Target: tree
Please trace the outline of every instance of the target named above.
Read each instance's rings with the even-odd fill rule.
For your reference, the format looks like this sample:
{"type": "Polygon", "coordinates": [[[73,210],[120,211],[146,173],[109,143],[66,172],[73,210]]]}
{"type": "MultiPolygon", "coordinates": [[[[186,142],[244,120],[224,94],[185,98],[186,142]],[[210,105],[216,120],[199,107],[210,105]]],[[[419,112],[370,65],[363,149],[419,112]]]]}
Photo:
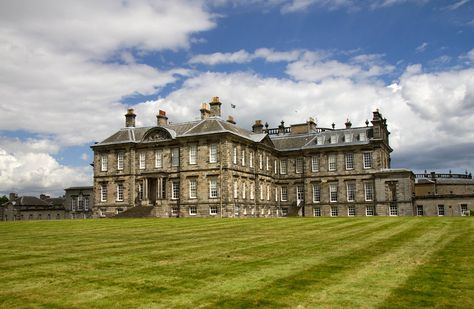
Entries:
{"type": "Polygon", "coordinates": [[[1,205],[9,201],[9,198],[6,196],[4,195],[0,197],[0,205],[1,205]]]}

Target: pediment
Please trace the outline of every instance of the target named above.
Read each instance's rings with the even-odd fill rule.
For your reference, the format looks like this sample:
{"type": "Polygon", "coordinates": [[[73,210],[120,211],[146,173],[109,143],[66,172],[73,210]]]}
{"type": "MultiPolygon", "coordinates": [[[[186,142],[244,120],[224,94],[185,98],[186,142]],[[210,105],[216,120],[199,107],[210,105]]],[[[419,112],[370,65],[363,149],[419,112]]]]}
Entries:
{"type": "Polygon", "coordinates": [[[146,132],[142,140],[142,142],[157,142],[170,140],[175,138],[176,134],[174,131],[161,127],[155,127],[146,132]]]}

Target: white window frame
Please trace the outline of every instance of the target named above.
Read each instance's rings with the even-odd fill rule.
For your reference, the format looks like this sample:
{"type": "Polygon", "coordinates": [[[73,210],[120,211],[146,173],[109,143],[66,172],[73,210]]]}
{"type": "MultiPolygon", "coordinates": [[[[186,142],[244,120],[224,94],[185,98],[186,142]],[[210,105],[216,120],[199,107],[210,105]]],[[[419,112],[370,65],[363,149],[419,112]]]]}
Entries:
{"type": "Polygon", "coordinates": [[[313,195],[313,203],[320,203],[321,199],[321,185],[318,183],[314,183],[312,186],[313,192],[312,197],[313,195]]]}
{"type": "Polygon", "coordinates": [[[217,215],[218,213],[218,207],[216,206],[209,206],[209,214],[212,215],[217,215]]]}
{"type": "Polygon", "coordinates": [[[295,173],[298,174],[299,174],[303,173],[304,163],[304,158],[302,157],[297,157],[295,160],[295,173]]]}
{"type": "Polygon", "coordinates": [[[352,134],[348,133],[347,132],[344,136],[344,141],[345,143],[349,143],[352,142],[353,136],[352,134]]]}
{"type": "Polygon", "coordinates": [[[197,197],[197,179],[193,178],[189,179],[189,198],[192,199],[196,199],[197,197]]]}
{"type": "Polygon", "coordinates": [[[281,192],[280,196],[280,200],[285,202],[288,201],[288,187],[286,186],[281,186],[280,190],[281,192]]]}
{"type": "Polygon", "coordinates": [[[275,186],[274,189],[275,198],[275,202],[279,201],[278,200],[278,187],[275,186]]]}
{"type": "Polygon", "coordinates": [[[146,153],[144,152],[139,152],[139,169],[143,170],[144,169],[146,168],[146,153]]]}
{"type": "Polygon", "coordinates": [[[266,191],[267,195],[266,193],[267,199],[268,202],[270,199],[270,194],[271,196],[270,191],[270,184],[267,184],[266,191]]]}
{"type": "Polygon", "coordinates": [[[397,205],[389,205],[389,216],[398,216],[399,214],[399,210],[397,205]]]}
{"type": "Polygon", "coordinates": [[[259,156],[259,169],[262,170],[263,168],[263,154],[260,153],[259,156]]]}
{"type": "Polygon", "coordinates": [[[338,142],[338,135],[336,134],[331,135],[331,139],[330,137],[331,144],[337,144],[338,142]]]}
{"type": "Polygon", "coordinates": [[[365,201],[373,201],[374,197],[373,183],[371,182],[365,182],[364,185],[364,193],[365,201]]]}
{"type": "Polygon", "coordinates": [[[365,169],[369,169],[373,167],[373,161],[372,152],[364,152],[363,155],[363,168],[365,169]]]}
{"type": "Polygon", "coordinates": [[[119,170],[120,171],[124,169],[124,152],[118,152],[117,155],[117,170],[119,170]]]}
{"type": "Polygon", "coordinates": [[[324,145],[325,141],[325,136],[317,136],[317,137],[316,141],[318,145],[324,145]]]}
{"type": "Polygon", "coordinates": [[[277,159],[274,159],[274,174],[277,175],[278,173],[278,164],[277,159]]]}
{"type": "Polygon", "coordinates": [[[246,159],[245,161],[246,156],[246,152],[245,149],[242,149],[241,152],[241,165],[244,166],[246,165],[246,159]]]}
{"type": "Polygon", "coordinates": [[[338,206],[334,205],[332,206],[330,206],[330,216],[333,217],[337,217],[338,215],[338,206]]]}
{"type": "Polygon", "coordinates": [[[122,183],[118,183],[116,188],[117,190],[116,201],[119,202],[123,202],[124,200],[124,185],[122,183]]]}
{"type": "Polygon", "coordinates": [[[249,154],[249,167],[252,168],[253,168],[253,163],[254,155],[253,151],[250,151],[249,154]]]}
{"type": "Polygon", "coordinates": [[[280,175],[286,175],[287,173],[287,159],[284,159],[280,160],[280,175]]]}
{"type": "Polygon", "coordinates": [[[347,207],[348,212],[348,216],[352,216],[351,217],[355,216],[356,212],[355,205],[348,205],[348,209],[347,207]]]}
{"type": "Polygon", "coordinates": [[[438,204],[437,206],[437,210],[438,216],[445,216],[445,208],[444,204],[438,204]],[[441,210],[443,211],[440,211],[441,210]]]}
{"type": "Polygon", "coordinates": [[[371,205],[367,205],[369,206],[366,206],[366,216],[375,216],[375,206],[371,205]]]}
{"type": "Polygon", "coordinates": [[[176,167],[178,167],[180,164],[180,151],[179,147],[172,147],[171,150],[171,166],[176,167]]]}
{"type": "Polygon", "coordinates": [[[368,139],[367,138],[366,132],[360,132],[359,135],[359,140],[360,142],[364,142],[368,139]]]}
{"type": "Polygon", "coordinates": [[[296,188],[296,195],[297,201],[304,201],[304,186],[302,185],[297,185],[296,188]]]}
{"type": "Polygon", "coordinates": [[[329,155],[328,156],[328,171],[336,171],[337,169],[337,156],[335,154],[331,154],[329,155]]]}
{"type": "Polygon", "coordinates": [[[329,198],[331,203],[334,203],[338,201],[338,184],[336,183],[330,183],[328,187],[329,187],[329,198]]]}
{"type": "Polygon", "coordinates": [[[219,195],[218,188],[217,178],[212,178],[210,179],[209,180],[209,198],[218,198],[219,195]]]}
{"type": "Polygon", "coordinates": [[[197,158],[198,148],[197,144],[190,144],[189,147],[189,164],[192,165],[198,164],[197,163],[197,158]]]}
{"type": "Polygon", "coordinates": [[[266,164],[266,169],[268,172],[270,168],[269,167],[269,156],[267,155],[265,156],[266,164]]]}
{"type": "Polygon", "coordinates": [[[103,154],[100,156],[101,166],[101,170],[102,172],[106,172],[108,169],[108,158],[107,154],[103,154]]]}
{"type": "Polygon", "coordinates": [[[347,182],[346,185],[347,201],[350,202],[355,202],[356,196],[356,183],[353,181],[349,181],[351,182],[347,182]]]}
{"type": "Polygon", "coordinates": [[[156,150],[155,151],[155,168],[162,168],[163,166],[163,153],[162,149],[158,149],[156,150]]]}
{"type": "Polygon", "coordinates": [[[238,151],[237,146],[234,145],[233,148],[233,164],[236,165],[238,161],[237,153],[238,151]]]}
{"type": "Polygon", "coordinates": [[[318,172],[319,170],[319,157],[317,156],[312,156],[311,166],[312,168],[312,172],[318,172]]]}
{"type": "Polygon", "coordinates": [[[348,170],[353,170],[354,168],[354,154],[352,153],[346,153],[345,156],[345,169],[348,170]]]}
{"type": "Polygon", "coordinates": [[[177,179],[173,180],[172,179],[171,186],[171,198],[172,200],[176,200],[179,199],[180,191],[180,184],[179,180],[175,180],[177,179]]]}
{"type": "Polygon", "coordinates": [[[217,163],[218,161],[218,156],[217,143],[211,143],[209,146],[209,163],[217,163]]]}
{"type": "Polygon", "coordinates": [[[190,216],[194,216],[197,215],[197,207],[195,206],[189,206],[189,214],[190,216]]]}
{"type": "Polygon", "coordinates": [[[255,186],[254,182],[251,182],[250,185],[250,191],[249,195],[251,200],[254,200],[255,196],[255,186]]]}
{"type": "Polygon", "coordinates": [[[107,197],[108,193],[107,190],[108,192],[107,184],[101,184],[101,189],[100,193],[101,198],[101,202],[107,202],[107,197]]]}
{"type": "Polygon", "coordinates": [[[321,217],[321,208],[319,207],[314,207],[313,212],[313,216],[316,217],[321,217]]]}

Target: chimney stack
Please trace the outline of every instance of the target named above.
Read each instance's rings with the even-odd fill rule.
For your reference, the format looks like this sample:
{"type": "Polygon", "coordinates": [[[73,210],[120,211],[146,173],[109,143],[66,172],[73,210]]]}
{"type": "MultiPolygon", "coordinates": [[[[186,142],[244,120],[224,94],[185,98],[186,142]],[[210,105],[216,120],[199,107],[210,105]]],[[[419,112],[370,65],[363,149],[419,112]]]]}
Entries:
{"type": "Polygon", "coordinates": [[[40,198],[41,200],[45,200],[50,198],[51,197],[45,194],[40,194],[40,198]]]}
{"type": "Polygon", "coordinates": [[[234,116],[229,115],[227,121],[228,122],[235,125],[236,123],[233,117],[234,116]]]}
{"type": "Polygon", "coordinates": [[[136,114],[134,113],[134,109],[130,108],[127,111],[126,115],[125,113],[125,127],[135,127],[135,122],[136,114]]]}
{"type": "Polygon", "coordinates": [[[214,116],[221,117],[221,107],[222,103],[219,101],[219,97],[216,96],[212,98],[212,102],[209,103],[210,107],[210,116],[214,116]]]}
{"type": "Polygon", "coordinates": [[[312,132],[316,130],[317,126],[317,125],[314,118],[312,117],[310,117],[307,122],[308,126],[308,132],[312,132]]]}
{"type": "Polygon", "coordinates": [[[200,111],[201,113],[201,119],[204,120],[202,119],[207,119],[209,116],[211,112],[210,111],[208,108],[208,104],[207,103],[203,103],[202,102],[200,111]]]}
{"type": "Polygon", "coordinates": [[[15,193],[10,193],[9,196],[9,201],[11,201],[17,198],[19,196],[15,193]]]}
{"type": "Polygon", "coordinates": [[[158,115],[156,115],[157,119],[157,124],[158,126],[162,126],[167,125],[167,123],[168,117],[166,116],[166,112],[160,109],[158,115]]]}
{"type": "Polygon", "coordinates": [[[263,125],[261,120],[256,120],[254,125],[252,127],[252,131],[257,134],[259,134],[263,133],[263,125]]]}

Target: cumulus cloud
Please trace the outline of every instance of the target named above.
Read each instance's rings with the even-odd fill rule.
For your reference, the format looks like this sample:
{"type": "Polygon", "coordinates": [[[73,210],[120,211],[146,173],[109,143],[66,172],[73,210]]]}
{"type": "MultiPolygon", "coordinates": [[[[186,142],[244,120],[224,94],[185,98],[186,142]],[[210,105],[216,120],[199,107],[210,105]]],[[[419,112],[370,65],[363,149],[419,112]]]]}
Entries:
{"type": "Polygon", "coordinates": [[[54,135],[63,145],[78,144],[91,141],[105,136],[111,126],[115,127],[122,123],[123,108],[121,101],[127,96],[156,94],[162,87],[188,74],[188,70],[180,69],[159,70],[148,65],[136,63],[133,53],[188,47],[191,34],[214,27],[211,14],[207,12],[195,1],[57,1],[49,0],[41,2],[16,0],[0,2],[0,93],[3,109],[0,118],[0,130],[17,130],[54,135]]]}
{"type": "Polygon", "coordinates": [[[24,141],[17,139],[11,139],[2,137],[0,141],[0,186],[1,190],[0,194],[7,194],[10,192],[14,192],[22,194],[31,194],[50,193],[57,196],[64,194],[63,189],[69,186],[78,185],[87,185],[91,183],[92,177],[90,168],[75,168],[62,165],[50,154],[57,151],[58,149],[54,142],[49,140],[31,139],[24,141]]]}

